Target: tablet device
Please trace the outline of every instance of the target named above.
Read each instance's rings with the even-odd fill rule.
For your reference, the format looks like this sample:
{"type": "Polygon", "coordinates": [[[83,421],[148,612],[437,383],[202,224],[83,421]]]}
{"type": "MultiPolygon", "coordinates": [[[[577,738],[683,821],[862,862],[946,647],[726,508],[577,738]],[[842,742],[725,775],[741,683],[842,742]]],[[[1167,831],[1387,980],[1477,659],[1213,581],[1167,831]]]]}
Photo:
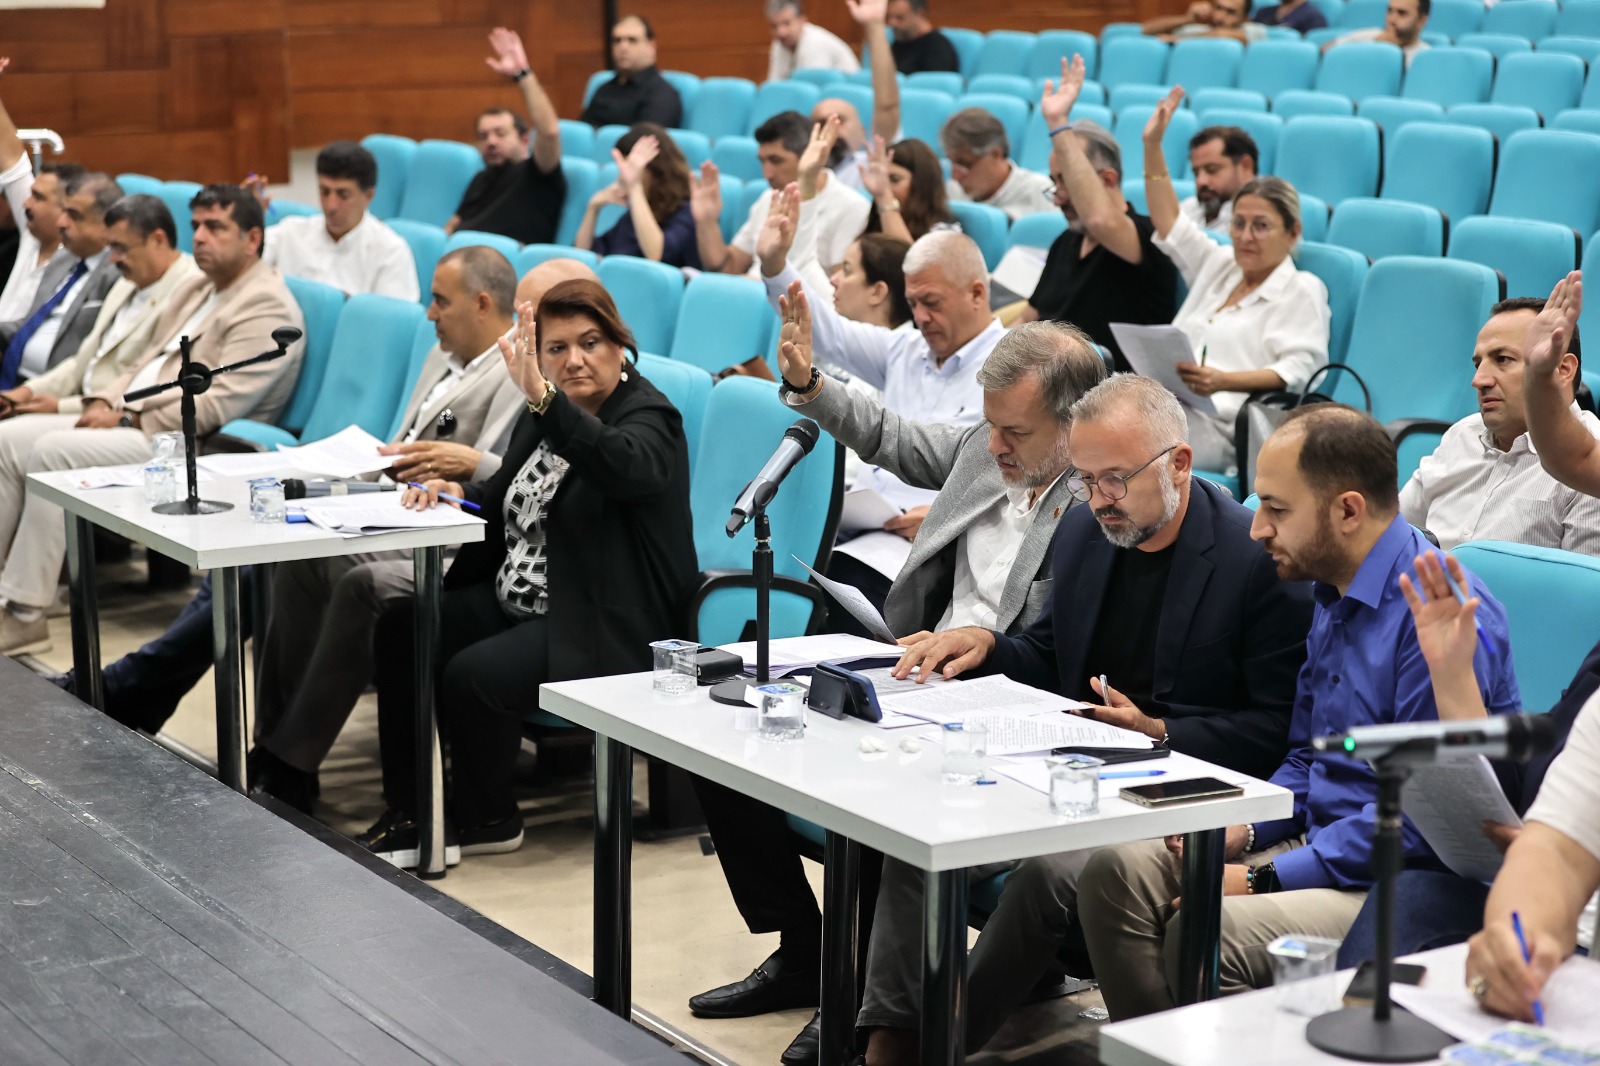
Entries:
{"type": "Polygon", "coordinates": [[[879,722],[882,716],[872,682],[861,674],[829,663],[820,663],[813,672],[809,692],[809,705],[811,709],[837,719],[852,716],[874,723],[879,722]]]}

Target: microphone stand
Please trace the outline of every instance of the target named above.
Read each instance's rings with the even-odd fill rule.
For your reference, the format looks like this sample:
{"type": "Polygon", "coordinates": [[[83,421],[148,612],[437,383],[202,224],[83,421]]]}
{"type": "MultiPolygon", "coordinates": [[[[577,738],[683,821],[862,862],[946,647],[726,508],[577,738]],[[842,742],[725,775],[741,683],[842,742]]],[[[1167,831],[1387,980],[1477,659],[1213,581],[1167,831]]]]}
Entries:
{"type": "MultiPolygon", "coordinates": [[[[771,526],[766,510],[767,499],[757,498],[753,515],[755,544],[752,555],[752,572],[756,595],[756,641],[757,653],[755,686],[767,684],[770,680],[770,595],[774,572],[774,558],[771,546],[771,526]]],[[[710,695],[716,702],[745,707],[745,692],[750,683],[747,678],[737,677],[713,686],[710,695]]]]}
{"type": "Polygon", "coordinates": [[[154,505],[152,512],[171,515],[194,515],[220,513],[233,509],[230,503],[200,499],[197,491],[196,441],[197,435],[195,397],[207,391],[216,375],[279,358],[286,354],[287,346],[300,338],[303,332],[293,327],[282,327],[272,333],[277,349],[228,365],[213,369],[192,360],[192,341],[187,335],[180,339],[181,365],[176,381],[138,389],[124,395],[124,403],[135,402],[177,388],[182,390],[180,404],[185,453],[187,495],[185,499],[154,505]]]}

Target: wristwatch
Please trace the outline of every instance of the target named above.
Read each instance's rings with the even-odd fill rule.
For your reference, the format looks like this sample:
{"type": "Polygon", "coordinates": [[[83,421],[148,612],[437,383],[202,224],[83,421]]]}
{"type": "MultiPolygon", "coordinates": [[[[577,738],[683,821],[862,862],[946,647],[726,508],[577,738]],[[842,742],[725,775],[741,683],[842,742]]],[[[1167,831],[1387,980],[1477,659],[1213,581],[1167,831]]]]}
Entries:
{"type": "Polygon", "coordinates": [[[1273,863],[1269,862],[1263,865],[1247,868],[1246,877],[1247,890],[1249,894],[1264,894],[1276,892],[1282,888],[1273,863]]]}
{"type": "Polygon", "coordinates": [[[519,82],[533,74],[530,67],[524,67],[508,76],[514,82],[519,82]]]}
{"type": "Polygon", "coordinates": [[[528,409],[531,413],[541,416],[546,413],[557,394],[557,389],[548,379],[545,384],[545,390],[537,401],[530,400],[527,404],[528,409]]]}
{"type": "Polygon", "coordinates": [[[121,428],[134,428],[135,424],[135,413],[125,408],[118,419],[118,426],[121,428]]]}

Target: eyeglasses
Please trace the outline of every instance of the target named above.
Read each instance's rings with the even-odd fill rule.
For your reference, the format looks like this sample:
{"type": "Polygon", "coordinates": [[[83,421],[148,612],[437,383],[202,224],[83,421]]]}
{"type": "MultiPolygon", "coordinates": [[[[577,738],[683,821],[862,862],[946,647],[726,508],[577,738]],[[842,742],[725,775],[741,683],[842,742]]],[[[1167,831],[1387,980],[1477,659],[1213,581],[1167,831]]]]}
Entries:
{"type": "Polygon", "coordinates": [[[1265,238],[1277,229],[1275,224],[1264,219],[1248,220],[1236,217],[1230,221],[1230,229],[1233,234],[1240,234],[1248,230],[1250,235],[1258,239],[1265,238]]]}
{"type": "Polygon", "coordinates": [[[1130,474],[1124,475],[1109,474],[1098,478],[1079,476],[1068,477],[1066,485],[1069,492],[1077,501],[1086,503],[1090,501],[1096,486],[1108,501],[1117,502],[1126,497],[1128,490],[1128,482],[1152,464],[1175,449],[1179,445],[1175,444],[1164,449],[1130,474]]]}

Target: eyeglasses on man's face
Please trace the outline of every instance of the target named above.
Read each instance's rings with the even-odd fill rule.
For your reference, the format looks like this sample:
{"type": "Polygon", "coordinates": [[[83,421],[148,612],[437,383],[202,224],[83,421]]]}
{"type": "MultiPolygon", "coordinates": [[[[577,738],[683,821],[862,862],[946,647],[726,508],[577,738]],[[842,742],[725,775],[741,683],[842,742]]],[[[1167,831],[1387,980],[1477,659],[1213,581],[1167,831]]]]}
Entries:
{"type": "Polygon", "coordinates": [[[1117,502],[1125,498],[1128,492],[1128,483],[1155,462],[1175,449],[1179,445],[1175,444],[1164,449],[1134,471],[1126,475],[1107,474],[1097,478],[1078,475],[1068,478],[1066,483],[1069,493],[1080,502],[1089,502],[1096,487],[1108,501],[1117,502]]]}

